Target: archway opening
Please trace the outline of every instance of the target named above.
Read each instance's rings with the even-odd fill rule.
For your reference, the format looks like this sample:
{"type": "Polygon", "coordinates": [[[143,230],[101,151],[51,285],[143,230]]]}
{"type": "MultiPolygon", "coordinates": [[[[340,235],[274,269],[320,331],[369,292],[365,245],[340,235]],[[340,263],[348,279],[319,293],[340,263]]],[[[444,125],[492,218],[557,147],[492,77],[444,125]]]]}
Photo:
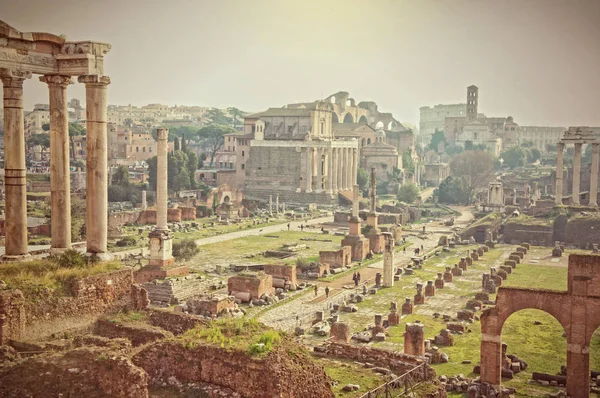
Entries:
{"type": "Polygon", "coordinates": [[[227,194],[223,199],[223,203],[228,204],[230,203],[230,198],[227,194]]]}
{"type": "Polygon", "coordinates": [[[337,114],[334,112],[332,112],[332,123],[339,123],[339,120],[337,114]]]}
{"type": "MultiPolygon", "coordinates": [[[[541,310],[533,309],[524,309],[511,314],[504,323],[502,329],[502,342],[507,345],[506,353],[507,357],[515,355],[519,361],[524,361],[528,366],[515,372],[512,380],[503,379],[502,383],[510,387],[525,383],[532,378],[533,372],[555,375],[561,373],[561,367],[566,367],[567,361],[567,341],[565,331],[559,321],[550,314],[541,310]]],[[[538,386],[532,384],[533,392],[542,395],[548,390],[539,385],[539,391],[534,391],[538,386]]],[[[503,359],[503,368],[508,364],[503,359]]],[[[517,361],[508,359],[514,363],[517,361]]]]}
{"type": "Polygon", "coordinates": [[[365,115],[362,115],[359,119],[359,123],[368,123],[368,121],[365,115]]]}
{"type": "Polygon", "coordinates": [[[354,123],[354,119],[352,115],[350,113],[346,113],[346,115],[344,117],[344,123],[354,123]]]}

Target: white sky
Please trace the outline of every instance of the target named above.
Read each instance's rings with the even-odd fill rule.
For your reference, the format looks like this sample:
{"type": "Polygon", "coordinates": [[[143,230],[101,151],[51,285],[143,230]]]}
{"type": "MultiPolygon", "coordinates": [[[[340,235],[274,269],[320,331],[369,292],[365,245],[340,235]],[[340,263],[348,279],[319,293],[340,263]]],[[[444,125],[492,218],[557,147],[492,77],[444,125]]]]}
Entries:
{"type": "MultiPolygon", "coordinates": [[[[467,85],[474,84],[480,87],[479,110],[489,116],[513,116],[520,125],[600,125],[600,0],[507,0],[501,1],[433,0],[302,0],[161,0],[9,0],[0,2],[0,18],[20,31],[42,31],[65,35],[72,40],[95,40],[113,44],[105,59],[105,72],[113,80],[109,88],[109,103],[142,105],[149,103],[179,104],[223,107],[234,106],[251,112],[295,102],[315,100],[341,90],[349,92],[358,101],[375,100],[382,111],[392,112],[400,121],[418,122],[420,105],[465,102],[467,85]]],[[[28,110],[36,103],[47,103],[47,89],[36,77],[26,83],[25,104],[28,110]]],[[[84,99],[82,84],[69,87],[69,96],[84,99]]]]}

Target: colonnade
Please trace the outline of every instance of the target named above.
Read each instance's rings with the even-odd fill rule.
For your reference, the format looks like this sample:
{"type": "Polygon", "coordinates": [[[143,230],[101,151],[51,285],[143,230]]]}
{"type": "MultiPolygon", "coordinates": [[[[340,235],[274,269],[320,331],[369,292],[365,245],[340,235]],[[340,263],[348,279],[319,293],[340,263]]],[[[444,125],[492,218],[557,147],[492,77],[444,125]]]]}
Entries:
{"type": "MultiPolygon", "coordinates": [[[[23,82],[32,76],[31,72],[26,72],[0,68],[0,78],[3,84],[5,142],[5,259],[16,259],[27,256],[27,213],[25,147],[23,103],[23,82]]],[[[86,220],[87,252],[98,255],[107,254],[107,89],[110,79],[102,75],[81,75],[77,80],[86,86],[86,123],[87,135],[86,158],[86,220]]],[[[57,253],[71,248],[71,217],[68,116],[67,99],[67,86],[73,83],[71,76],[50,74],[41,76],[40,80],[48,85],[50,113],[50,174],[51,196],[51,251],[57,253]]]]}
{"type": "MultiPolygon", "coordinates": [[[[573,177],[572,182],[572,201],[573,205],[580,205],[580,178],[581,168],[582,148],[583,142],[574,142],[574,149],[573,177]]],[[[599,158],[599,143],[591,143],[592,147],[592,160],[590,180],[589,202],[587,206],[597,207],[598,176],[599,158]]],[[[557,147],[556,178],[555,197],[555,203],[562,206],[563,192],[563,157],[565,146],[565,142],[558,142],[557,147]]]]}
{"type": "Polygon", "coordinates": [[[305,192],[325,192],[329,194],[335,194],[341,191],[351,191],[357,180],[358,156],[358,148],[348,147],[318,147],[308,146],[305,150],[306,165],[305,176],[306,183],[305,188],[305,192]]]}

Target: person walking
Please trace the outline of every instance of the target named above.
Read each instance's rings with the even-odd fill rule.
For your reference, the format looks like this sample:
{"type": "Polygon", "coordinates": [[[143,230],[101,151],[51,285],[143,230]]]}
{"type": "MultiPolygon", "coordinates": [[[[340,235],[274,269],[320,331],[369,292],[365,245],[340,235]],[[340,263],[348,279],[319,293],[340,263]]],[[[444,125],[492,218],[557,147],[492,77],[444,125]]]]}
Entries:
{"type": "Polygon", "coordinates": [[[328,298],[330,290],[329,291],[329,287],[327,287],[326,286],[325,291],[326,298],[328,298]]]}
{"type": "Polygon", "coordinates": [[[287,228],[288,228],[288,232],[289,231],[291,227],[291,223],[288,223],[287,228]]]}
{"type": "Polygon", "coordinates": [[[319,296],[318,295],[318,285],[315,284],[314,289],[315,297],[319,296]]]}
{"type": "Polygon", "coordinates": [[[358,272],[357,275],[357,279],[358,283],[360,283],[361,277],[360,272],[358,272]]]}

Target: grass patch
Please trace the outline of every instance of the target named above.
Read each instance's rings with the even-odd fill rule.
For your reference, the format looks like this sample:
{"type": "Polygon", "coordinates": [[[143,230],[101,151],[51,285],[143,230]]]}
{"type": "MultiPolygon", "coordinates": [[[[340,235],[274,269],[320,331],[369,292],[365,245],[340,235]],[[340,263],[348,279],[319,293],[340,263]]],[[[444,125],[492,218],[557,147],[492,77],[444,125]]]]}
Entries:
{"type": "Polygon", "coordinates": [[[266,354],[281,342],[282,336],[282,332],[267,328],[254,319],[243,319],[236,319],[218,320],[214,321],[207,327],[199,326],[186,332],[181,338],[183,346],[189,349],[194,349],[200,345],[205,344],[217,346],[224,349],[233,350],[244,351],[253,356],[266,354]]]}
{"type": "Polygon", "coordinates": [[[40,297],[48,295],[48,290],[52,291],[55,295],[64,295],[69,293],[71,285],[75,280],[123,268],[118,262],[113,262],[99,263],[90,265],[66,266],[56,259],[48,258],[43,260],[39,260],[20,263],[6,263],[0,264],[0,280],[2,280],[12,289],[17,289],[22,290],[26,297],[40,297]]]}
{"type": "Polygon", "coordinates": [[[315,362],[324,367],[326,373],[336,384],[332,389],[336,397],[343,397],[347,398],[360,396],[380,385],[384,382],[383,378],[369,369],[357,365],[351,361],[347,360],[337,360],[315,359],[315,362]],[[353,392],[344,392],[340,390],[347,384],[356,384],[360,386],[360,390],[353,392]]]}

